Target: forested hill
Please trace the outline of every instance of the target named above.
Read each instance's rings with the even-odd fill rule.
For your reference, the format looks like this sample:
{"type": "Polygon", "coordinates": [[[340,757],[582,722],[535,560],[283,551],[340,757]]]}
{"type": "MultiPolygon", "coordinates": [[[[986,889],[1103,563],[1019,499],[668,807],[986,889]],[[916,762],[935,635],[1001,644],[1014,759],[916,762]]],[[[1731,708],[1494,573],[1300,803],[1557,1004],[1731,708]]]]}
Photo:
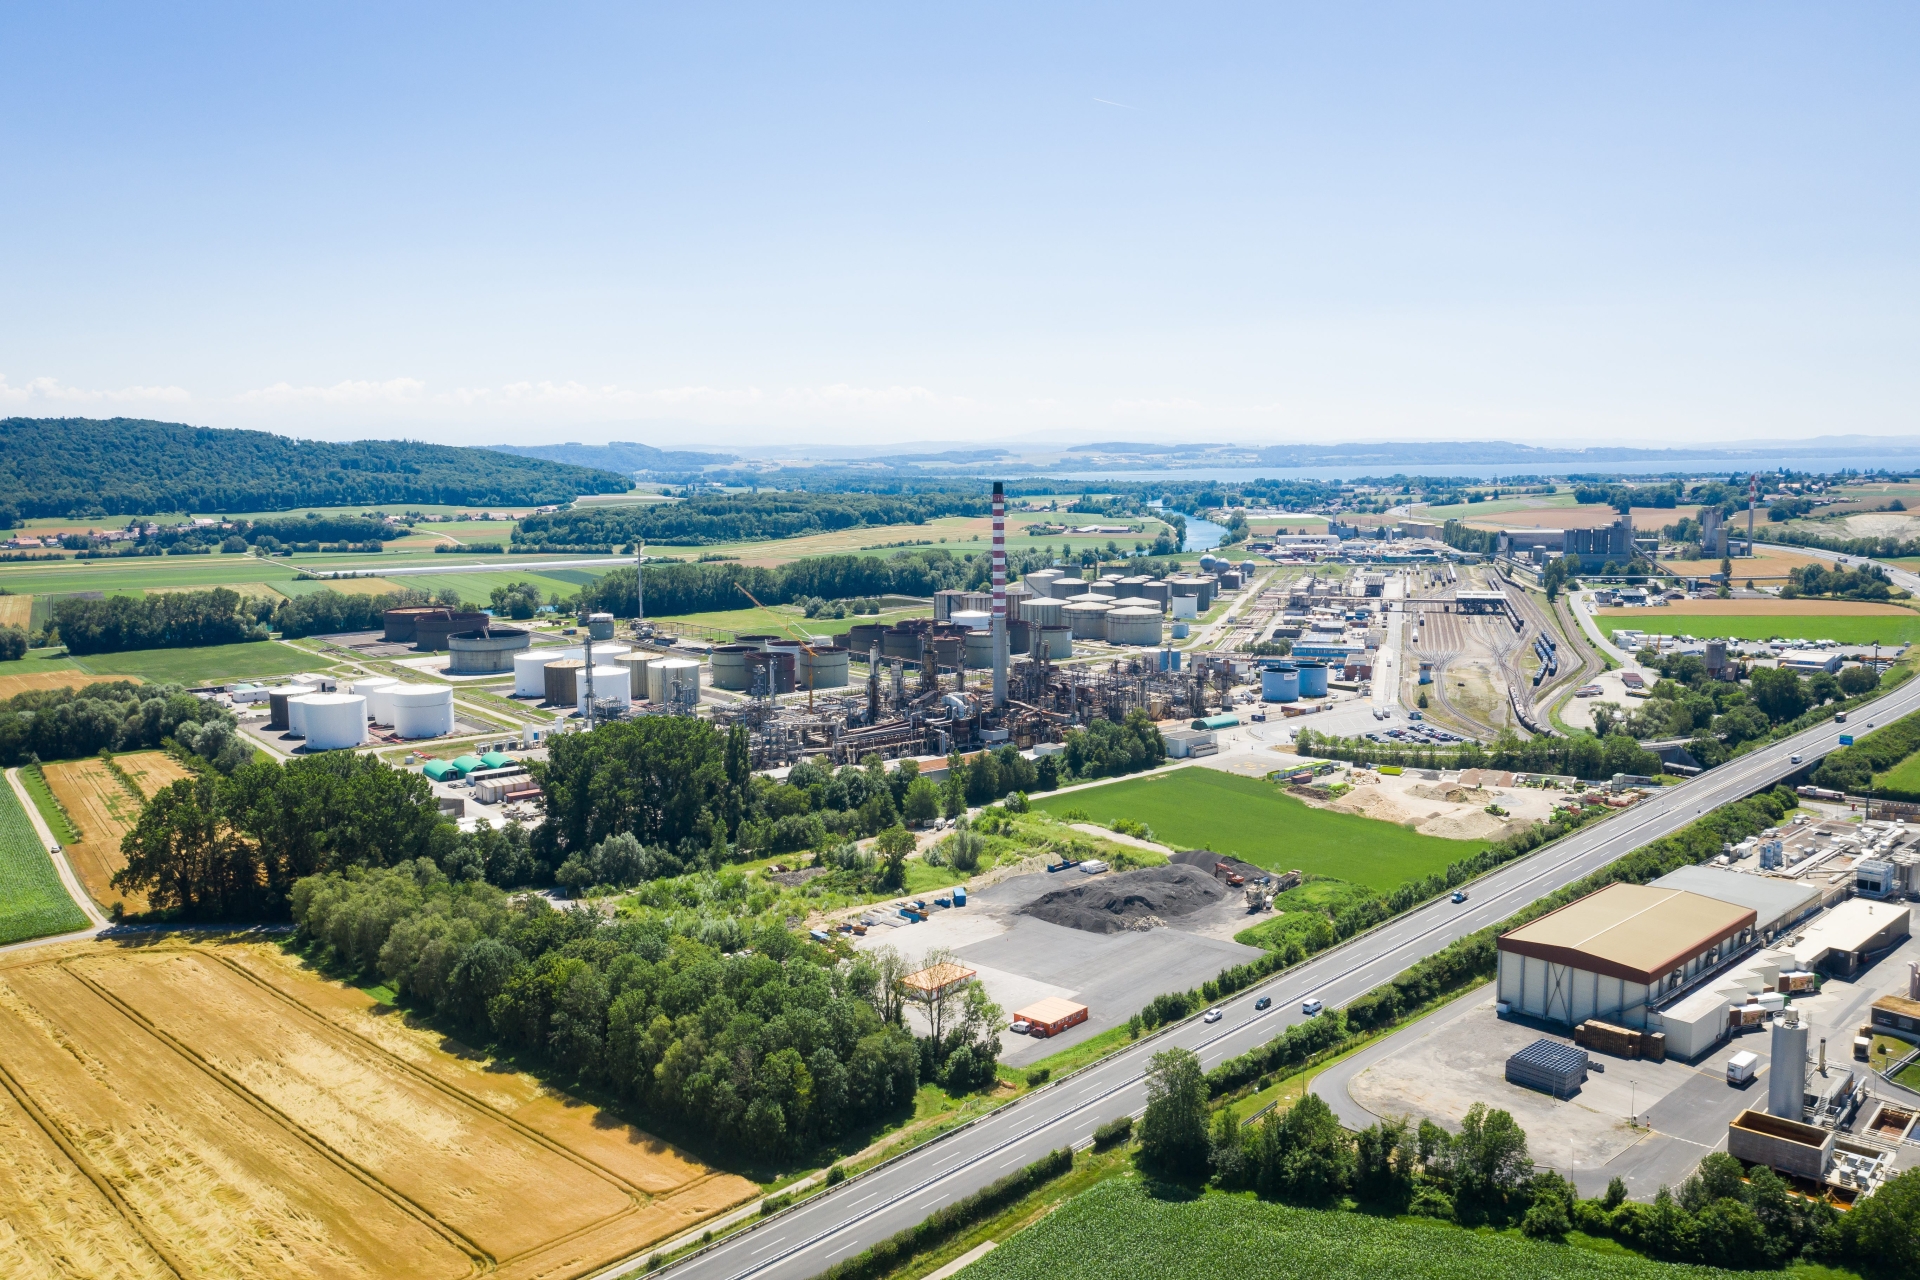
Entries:
{"type": "Polygon", "coordinates": [[[642,471],[663,472],[696,471],[705,466],[740,461],[734,454],[685,451],[666,451],[640,443],[615,441],[604,445],[589,445],[571,442],[553,445],[496,445],[488,447],[496,451],[519,456],[627,473],[642,471]]]}
{"type": "Polygon", "coordinates": [[[172,512],[215,513],[278,510],[306,506],[423,503],[524,505],[567,502],[582,494],[625,491],[633,486],[623,474],[476,448],[461,448],[403,441],[325,442],[293,439],[264,432],[217,429],[139,419],[42,419],[0,418],[0,508],[13,508],[21,517],[134,515],[172,512]]]}

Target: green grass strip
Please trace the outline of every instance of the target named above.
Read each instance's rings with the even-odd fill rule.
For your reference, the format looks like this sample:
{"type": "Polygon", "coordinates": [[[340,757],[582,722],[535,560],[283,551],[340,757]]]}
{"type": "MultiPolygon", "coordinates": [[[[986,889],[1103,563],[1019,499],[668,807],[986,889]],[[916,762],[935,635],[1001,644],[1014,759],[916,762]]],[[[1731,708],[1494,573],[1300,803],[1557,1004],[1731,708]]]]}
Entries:
{"type": "Polygon", "coordinates": [[[90,922],[62,886],[53,862],[11,786],[0,787],[0,945],[82,929],[90,922]]]}

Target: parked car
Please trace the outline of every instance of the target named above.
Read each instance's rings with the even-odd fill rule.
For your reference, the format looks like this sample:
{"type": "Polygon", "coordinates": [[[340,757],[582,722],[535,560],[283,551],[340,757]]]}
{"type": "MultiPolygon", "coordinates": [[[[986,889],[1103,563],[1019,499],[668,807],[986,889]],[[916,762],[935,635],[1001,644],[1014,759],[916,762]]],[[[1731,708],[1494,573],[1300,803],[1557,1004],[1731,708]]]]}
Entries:
{"type": "Polygon", "coordinates": [[[1217,1022],[1223,1017],[1222,1009],[1215,1007],[1208,1010],[1203,1016],[1203,1021],[1210,1024],[1217,1022]]]}
{"type": "Polygon", "coordinates": [[[1262,996],[1255,1002],[1255,1010],[1264,1010],[1270,1007],[1272,1001],[1270,996],[1262,996]]]}
{"type": "Polygon", "coordinates": [[[1323,1011],[1324,1007],[1323,1001],[1317,998],[1308,998],[1302,1002],[1302,1013],[1310,1016],[1317,1015],[1323,1011]]]}

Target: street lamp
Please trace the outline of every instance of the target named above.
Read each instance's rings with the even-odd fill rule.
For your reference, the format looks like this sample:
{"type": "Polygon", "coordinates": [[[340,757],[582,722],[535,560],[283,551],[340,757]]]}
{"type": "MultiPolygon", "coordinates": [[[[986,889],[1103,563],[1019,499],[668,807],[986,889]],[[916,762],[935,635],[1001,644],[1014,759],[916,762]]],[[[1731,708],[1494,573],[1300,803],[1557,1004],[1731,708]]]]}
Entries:
{"type": "Polygon", "coordinates": [[[1637,1081],[1630,1079],[1630,1123],[1637,1123],[1637,1081]]]}

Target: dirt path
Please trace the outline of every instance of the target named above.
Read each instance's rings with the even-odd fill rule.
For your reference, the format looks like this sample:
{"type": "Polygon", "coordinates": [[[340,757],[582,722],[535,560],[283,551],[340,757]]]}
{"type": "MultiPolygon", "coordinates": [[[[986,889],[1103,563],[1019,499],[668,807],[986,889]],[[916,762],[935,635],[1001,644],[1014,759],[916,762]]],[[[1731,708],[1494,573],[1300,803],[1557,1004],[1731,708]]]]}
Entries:
{"type": "MultiPolygon", "coordinates": [[[[65,889],[96,929],[108,927],[110,923],[85,891],[40,813],[18,777],[18,769],[10,768],[5,771],[7,780],[33,827],[45,846],[65,889]]],[[[31,940],[37,945],[90,935],[89,930],[67,935],[31,940]]]]}

